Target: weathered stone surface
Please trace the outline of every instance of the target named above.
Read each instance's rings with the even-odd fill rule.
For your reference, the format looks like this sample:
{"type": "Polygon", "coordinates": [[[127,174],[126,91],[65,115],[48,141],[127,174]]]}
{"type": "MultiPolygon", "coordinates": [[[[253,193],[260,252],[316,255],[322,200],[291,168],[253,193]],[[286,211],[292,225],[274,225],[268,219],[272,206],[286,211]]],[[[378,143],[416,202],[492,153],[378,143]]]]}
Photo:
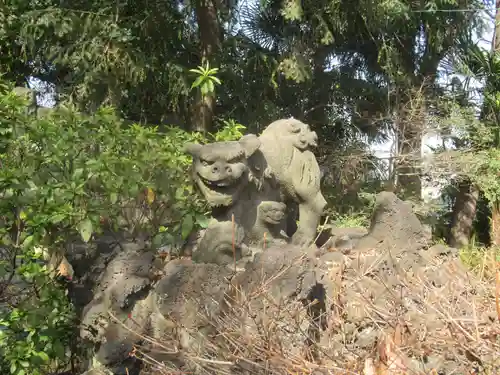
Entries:
{"type": "MultiPolygon", "coordinates": [[[[400,346],[401,355],[409,372],[425,371],[429,372],[434,368],[438,373],[463,372],[472,365],[460,349],[466,340],[475,353],[486,361],[490,352],[474,340],[470,341],[476,328],[475,323],[464,323],[472,336],[467,338],[469,333],[451,328],[452,323],[474,315],[480,302],[488,294],[483,286],[483,297],[479,297],[480,284],[460,263],[457,250],[443,245],[436,245],[427,249],[427,240],[423,228],[409,206],[390,193],[382,193],[377,198],[377,204],[369,233],[359,241],[350,253],[328,252],[320,256],[320,261],[331,263],[332,279],[335,285],[334,290],[339,290],[338,300],[333,296],[334,306],[329,321],[328,338],[322,338],[322,344],[338,355],[349,357],[349,353],[355,352],[357,356],[368,356],[384,337],[394,333],[394,327],[403,322],[410,325],[403,333],[404,341],[400,346]],[[449,340],[439,351],[435,347],[444,340],[449,340]]],[[[483,309],[480,316],[476,315],[478,327],[487,327],[489,314],[483,309]]]]}
{"type": "MultiPolygon", "coordinates": [[[[472,364],[463,350],[465,344],[483,361],[495,362],[491,348],[500,344],[499,338],[492,338],[490,349],[474,339],[477,329],[484,330],[496,323],[496,312],[481,300],[489,298],[488,290],[461,265],[456,250],[442,245],[427,246],[427,239],[421,225],[409,206],[389,193],[381,193],[378,198],[369,233],[357,228],[335,228],[331,230],[334,246],[322,250],[272,242],[253,255],[251,247],[245,247],[245,227],[237,227],[234,233],[231,221],[215,221],[195,247],[192,259],[174,259],[161,266],[161,275],[155,278],[157,260],[145,244],[104,236],[96,246],[74,244],[68,256],[75,270],[75,283],[84,285],[72,291],[75,298],[82,289],[89,292],[79,294],[83,308],[82,336],[96,343],[94,362],[115,374],[147,375],[160,373],[158,369],[139,366],[140,362],[128,356],[133,347],[138,345],[172,372],[189,372],[195,374],[286,374],[295,358],[318,361],[319,371],[328,370],[328,357],[346,361],[350,358],[369,358],[398,327],[402,327],[401,355],[409,372],[436,370],[461,373],[472,364]],[[233,243],[241,252],[234,268],[233,243]],[[451,340],[444,350],[436,344],[446,338],[451,340]],[[163,345],[160,350],[145,338],[163,345]],[[120,321],[109,319],[110,313],[120,321]],[[216,249],[222,244],[226,249],[216,249]]],[[[283,205],[267,204],[266,209],[277,209],[269,217],[272,225],[282,219],[283,205]]],[[[100,375],[100,369],[90,369],[100,375]]]]}
{"type": "Polygon", "coordinates": [[[235,260],[239,261],[244,257],[249,255],[248,246],[244,243],[245,235],[244,227],[237,225],[233,225],[233,223],[228,221],[222,221],[220,222],[214,222],[206,229],[206,233],[202,237],[196,250],[192,255],[193,261],[200,263],[212,263],[222,265],[232,264],[235,260]]]}
{"type": "Polygon", "coordinates": [[[368,229],[361,227],[336,227],[332,225],[326,225],[322,230],[317,239],[316,244],[318,247],[324,250],[328,250],[330,248],[334,248],[340,246],[341,248],[343,242],[347,241],[351,243],[354,248],[361,238],[362,238],[368,234],[368,229]]]}
{"type": "Polygon", "coordinates": [[[427,249],[427,251],[428,255],[433,258],[445,256],[456,255],[458,254],[458,249],[453,248],[442,244],[437,244],[427,249]]]}
{"type": "Polygon", "coordinates": [[[258,248],[263,249],[275,245],[288,243],[289,238],[283,233],[283,223],[286,218],[287,212],[287,205],[281,202],[262,201],[257,208],[257,215],[256,222],[252,231],[248,234],[249,242],[258,248]]]}
{"type": "Polygon", "coordinates": [[[299,247],[291,245],[285,246],[275,246],[268,249],[264,252],[256,254],[254,261],[248,263],[244,271],[236,277],[234,284],[246,292],[253,293],[256,289],[261,288],[263,283],[267,280],[274,280],[269,285],[269,294],[274,297],[283,299],[285,301],[293,299],[303,300],[307,300],[309,296],[316,284],[316,276],[315,269],[317,266],[317,260],[307,254],[299,247]],[[281,271],[279,277],[275,279],[276,273],[281,271]]]}
{"type": "Polygon", "coordinates": [[[253,254],[264,247],[289,242],[287,227],[297,205],[299,212],[299,224],[296,232],[292,234],[291,242],[305,247],[314,241],[318,224],[326,202],[320,190],[320,169],[311,148],[317,146],[317,135],[305,124],[295,119],[283,119],[271,123],[260,136],[246,135],[238,141],[213,143],[205,145],[193,144],[186,145],[186,150],[193,158],[193,180],[204,197],[213,208],[212,215],[215,220],[207,230],[196,249],[199,254],[193,259],[197,261],[227,263],[228,257],[209,256],[207,252],[219,252],[236,255],[236,261],[243,257],[242,248],[250,247],[253,254]],[[228,243],[228,239],[235,242],[234,235],[238,238],[237,244],[228,243]],[[220,238],[220,244],[214,243],[216,238],[220,238]]]}
{"type": "MultiPolygon", "coordinates": [[[[118,374],[124,369],[124,363],[133,364],[128,356],[134,345],[145,343],[140,335],[148,335],[166,347],[171,347],[174,354],[156,353],[157,360],[167,361],[173,366],[194,371],[192,357],[201,357],[213,355],[214,335],[220,335],[221,326],[228,322],[241,321],[243,311],[250,308],[256,319],[245,320],[246,327],[257,332],[260,326],[270,319],[280,323],[283,329],[298,324],[315,340],[318,335],[316,326],[325,328],[324,314],[327,306],[326,299],[330,289],[329,282],[314,256],[293,245],[270,246],[265,252],[256,254],[255,259],[246,264],[246,268],[237,275],[230,267],[213,263],[195,263],[188,259],[173,260],[167,263],[160,279],[150,289],[149,294],[134,298],[129,304],[123,303],[126,298],[111,298],[125,270],[130,272],[131,281],[136,279],[139,275],[146,276],[144,263],[148,256],[138,257],[134,247],[126,257],[122,252],[109,262],[108,269],[94,286],[95,298],[84,308],[83,317],[82,336],[98,344],[94,361],[118,374]],[[298,322],[292,322],[287,309],[293,305],[304,314],[298,322]],[[114,321],[107,316],[110,311],[122,322],[114,321]],[[128,258],[131,266],[123,267],[123,263],[128,258]],[[88,331],[89,326],[93,328],[93,335],[88,331]]],[[[290,349],[298,354],[305,344],[302,330],[290,329],[289,336],[290,349]]],[[[228,344],[223,342],[219,349],[223,356],[228,344]]],[[[237,332],[241,327],[228,325],[227,330],[237,332]]],[[[135,289],[123,288],[124,295],[132,293],[135,289]]],[[[245,373],[237,365],[234,373],[245,373]]]]}
{"type": "Polygon", "coordinates": [[[311,149],[317,146],[318,138],[316,133],[310,129],[308,125],[294,119],[280,119],[268,125],[259,138],[261,142],[260,150],[264,156],[275,178],[285,202],[289,200],[298,204],[299,214],[299,222],[297,230],[292,237],[292,242],[297,245],[306,246],[312,243],[315,237],[320,218],[327,203],[322,194],[320,188],[321,172],[317,161],[311,149]]]}
{"type": "Polygon", "coordinates": [[[429,242],[428,234],[413,211],[410,203],[405,202],[396,197],[395,193],[387,192],[383,192],[377,195],[375,207],[372,217],[369,233],[358,241],[357,248],[361,248],[382,247],[386,249],[390,249],[394,254],[398,254],[406,249],[410,251],[423,248],[427,246],[429,242]]]}
{"type": "MultiPolygon", "coordinates": [[[[171,347],[173,352],[177,350],[190,353],[194,356],[203,356],[211,353],[209,343],[211,335],[218,333],[213,324],[217,319],[225,303],[226,292],[229,288],[229,281],[233,272],[227,268],[219,265],[194,263],[190,260],[174,260],[167,265],[164,270],[164,276],[156,285],[152,293],[151,336],[167,347],[171,347]]],[[[155,357],[159,360],[170,360],[178,366],[187,366],[189,361],[180,354],[173,357],[159,354],[155,357]]]]}

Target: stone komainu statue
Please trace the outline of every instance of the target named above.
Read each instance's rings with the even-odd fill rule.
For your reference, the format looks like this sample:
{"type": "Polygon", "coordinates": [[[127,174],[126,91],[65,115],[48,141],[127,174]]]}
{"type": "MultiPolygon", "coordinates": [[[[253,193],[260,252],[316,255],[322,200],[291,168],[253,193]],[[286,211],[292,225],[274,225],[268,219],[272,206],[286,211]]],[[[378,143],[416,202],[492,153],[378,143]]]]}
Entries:
{"type": "Polygon", "coordinates": [[[243,137],[238,141],[218,142],[205,145],[187,144],[184,150],[193,157],[192,177],[196,185],[204,197],[212,207],[213,220],[199,244],[198,249],[193,256],[193,260],[213,262],[215,258],[213,252],[215,248],[230,254],[234,249],[223,250],[214,244],[214,238],[221,243],[230,243],[224,236],[235,238],[231,231],[219,229],[220,225],[227,227],[228,222],[234,223],[238,234],[236,257],[242,257],[244,247],[262,246],[263,227],[269,242],[282,242],[285,238],[280,234],[286,230],[287,215],[297,204],[299,209],[299,221],[298,228],[291,238],[292,243],[302,246],[308,246],[313,242],[319,221],[326,203],[320,189],[320,169],[312,150],[317,144],[318,137],[306,124],[295,119],[281,119],[270,124],[259,137],[251,134],[243,137]],[[273,206],[270,202],[282,203],[273,206]]]}

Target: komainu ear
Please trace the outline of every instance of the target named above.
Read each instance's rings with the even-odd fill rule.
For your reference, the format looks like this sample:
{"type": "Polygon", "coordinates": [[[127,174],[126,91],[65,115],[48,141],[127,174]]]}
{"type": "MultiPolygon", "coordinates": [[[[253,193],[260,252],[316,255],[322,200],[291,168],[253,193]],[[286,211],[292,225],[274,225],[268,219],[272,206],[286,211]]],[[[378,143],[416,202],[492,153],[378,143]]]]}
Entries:
{"type": "Polygon", "coordinates": [[[200,155],[201,150],[203,146],[199,144],[191,143],[186,143],[183,148],[183,152],[184,152],[194,157],[199,157],[200,155]]]}
{"type": "Polygon", "coordinates": [[[293,119],[291,119],[291,121],[287,123],[290,132],[293,133],[300,133],[304,124],[301,122],[297,120],[293,119]]]}
{"type": "Polygon", "coordinates": [[[247,158],[254,154],[259,147],[260,147],[261,143],[260,139],[255,135],[253,134],[249,134],[240,138],[240,140],[238,141],[244,150],[247,158]]]}

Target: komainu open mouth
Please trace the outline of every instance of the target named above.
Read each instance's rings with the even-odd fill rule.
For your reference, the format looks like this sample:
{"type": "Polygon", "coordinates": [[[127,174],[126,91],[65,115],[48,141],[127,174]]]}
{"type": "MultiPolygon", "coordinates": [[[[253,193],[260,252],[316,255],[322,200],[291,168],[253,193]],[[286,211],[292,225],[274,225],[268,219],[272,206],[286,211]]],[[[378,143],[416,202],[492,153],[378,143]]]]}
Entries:
{"type": "Polygon", "coordinates": [[[268,217],[266,221],[270,224],[275,225],[280,224],[281,220],[279,220],[275,218],[268,217]]]}
{"type": "Polygon", "coordinates": [[[205,187],[217,193],[230,195],[234,192],[238,185],[239,180],[228,179],[216,181],[212,181],[204,178],[199,175],[198,176],[205,187]]]}
{"type": "Polygon", "coordinates": [[[271,224],[278,224],[283,220],[285,216],[284,213],[271,213],[273,214],[268,214],[266,218],[266,221],[271,224]]]}

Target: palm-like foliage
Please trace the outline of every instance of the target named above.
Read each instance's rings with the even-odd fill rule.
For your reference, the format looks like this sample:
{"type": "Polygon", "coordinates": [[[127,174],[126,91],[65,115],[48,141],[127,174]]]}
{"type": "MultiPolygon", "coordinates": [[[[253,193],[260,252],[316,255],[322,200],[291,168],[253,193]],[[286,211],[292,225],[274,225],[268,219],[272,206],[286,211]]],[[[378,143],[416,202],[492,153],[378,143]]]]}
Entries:
{"type": "Polygon", "coordinates": [[[455,63],[455,71],[465,77],[465,85],[469,88],[472,78],[484,84],[493,85],[496,87],[500,82],[500,51],[491,52],[483,48],[476,44],[468,43],[463,43],[462,46],[461,53],[456,56],[455,63]]]}
{"type": "MultiPolygon", "coordinates": [[[[283,9],[280,1],[270,0],[260,5],[253,3],[243,15],[244,33],[257,45],[278,60],[281,76],[279,97],[287,98],[286,103],[294,105],[294,116],[304,119],[312,125],[327,146],[325,152],[337,148],[339,143],[349,140],[365,139],[369,141],[382,140],[390,134],[396,134],[401,154],[408,154],[420,149],[420,132],[425,128],[424,111],[428,111],[431,101],[441,92],[436,84],[441,63],[455,53],[461,39],[468,36],[472,30],[482,25],[478,10],[483,7],[481,0],[466,1],[436,0],[417,1],[409,0],[354,0],[286,1],[283,9]],[[290,92],[294,92],[295,101],[289,99],[290,92]],[[418,108],[413,108],[414,102],[418,102],[418,108]],[[290,77],[294,83],[285,80],[290,77]]],[[[415,175],[414,170],[400,170],[404,173],[415,175]]]]}
{"type": "Polygon", "coordinates": [[[466,86],[470,85],[472,79],[482,83],[482,89],[483,103],[480,117],[485,123],[490,126],[495,136],[494,147],[500,147],[500,138],[499,134],[500,130],[500,51],[488,51],[477,45],[472,45],[464,49],[459,57],[456,61],[456,68],[457,72],[465,77],[465,82],[466,86]]]}

